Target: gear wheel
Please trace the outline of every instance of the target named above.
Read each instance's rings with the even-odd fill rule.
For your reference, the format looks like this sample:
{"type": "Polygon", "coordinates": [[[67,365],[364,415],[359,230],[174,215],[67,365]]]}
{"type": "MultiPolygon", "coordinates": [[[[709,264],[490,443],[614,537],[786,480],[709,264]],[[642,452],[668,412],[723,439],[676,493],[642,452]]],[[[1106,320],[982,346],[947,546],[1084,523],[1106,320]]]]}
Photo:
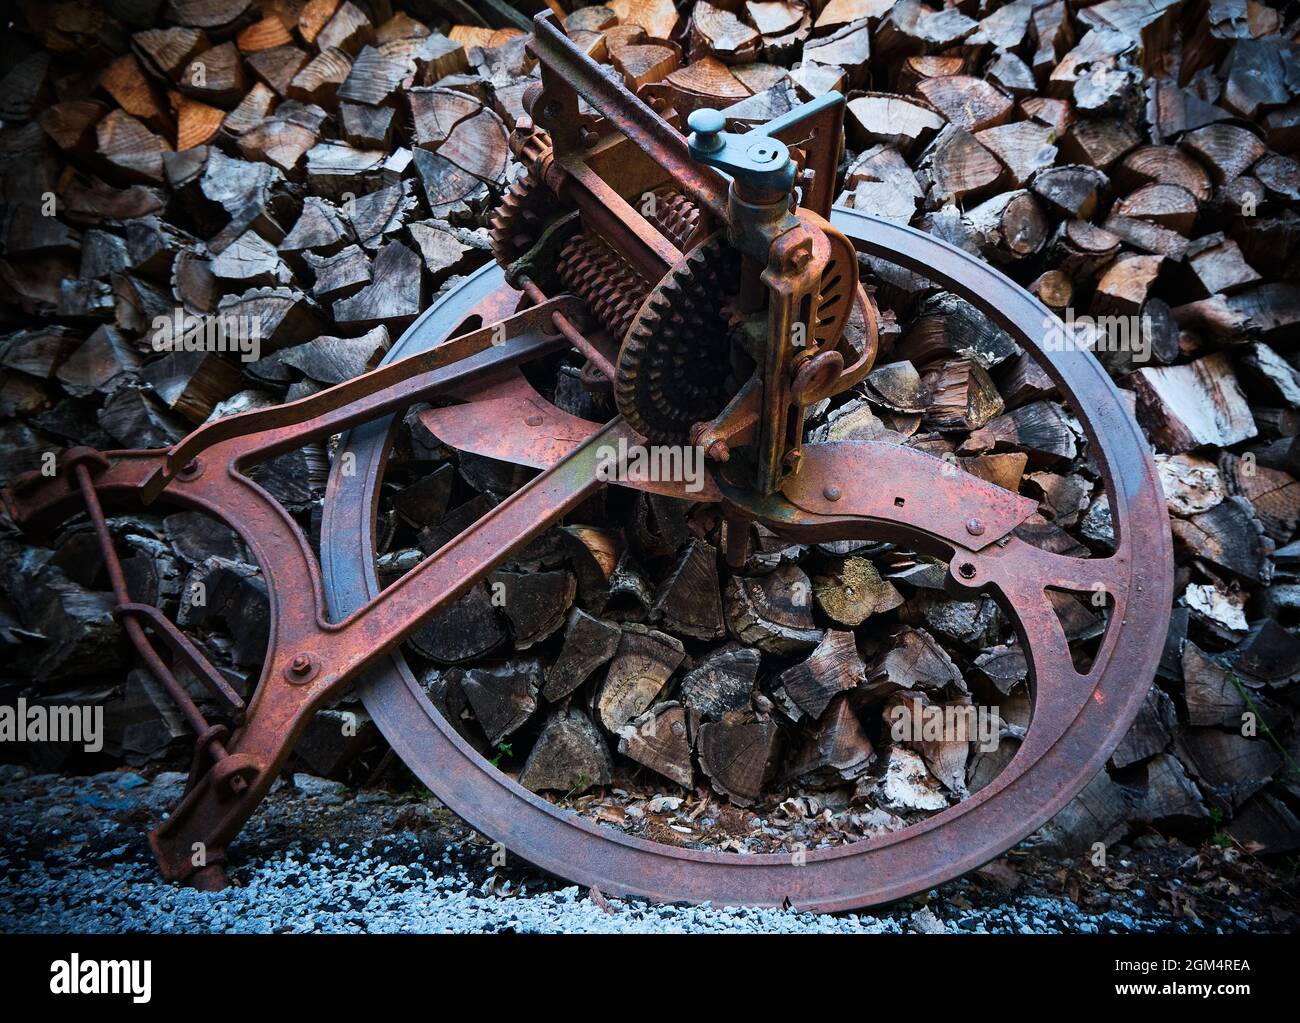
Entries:
{"type": "Polygon", "coordinates": [[[506,268],[529,251],[539,239],[555,209],[554,197],[530,171],[516,178],[510,185],[489,222],[491,250],[499,265],[506,268]]]}
{"type": "Polygon", "coordinates": [[[599,321],[606,326],[616,340],[621,342],[649,289],[647,282],[630,267],[611,247],[597,237],[579,233],[570,238],[561,251],[558,273],[567,288],[587,302],[599,321]]]}
{"type": "Polygon", "coordinates": [[[703,240],[706,227],[704,215],[698,206],[683,193],[667,185],[654,191],[655,202],[652,213],[647,218],[679,251],[686,252],[703,240]]]}
{"type": "Polygon", "coordinates": [[[656,286],[643,303],[625,337],[617,361],[614,394],[619,411],[636,430],[654,443],[684,444],[692,424],[717,416],[731,395],[726,385],[730,369],[729,327],[723,310],[725,299],[738,291],[741,260],[719,231],[691,250],[656,286]]]}

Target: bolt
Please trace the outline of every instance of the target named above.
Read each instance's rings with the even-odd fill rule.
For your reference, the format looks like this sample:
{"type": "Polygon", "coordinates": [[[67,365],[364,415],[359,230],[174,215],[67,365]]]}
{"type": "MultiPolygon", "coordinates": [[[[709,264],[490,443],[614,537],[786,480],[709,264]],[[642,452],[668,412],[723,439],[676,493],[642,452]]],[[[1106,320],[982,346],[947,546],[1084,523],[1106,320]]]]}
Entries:
{"type": "Polygon", "coordinates": [[[729,460],[730,454],[728,445],[723,440],[717,440],[710,444],[706,451],[706,455],[712,460],[720,462],[725,462],[729,460]]]}
{"type": "Polygon", "coordinates": [[[833,484],[825,487],[823,491],[824,497],[829,501],[837,501],[841,498],[842,494],[841,488],[833,484]]]}
{"type": "Polygon", "coordinates": [[[311,670],[311,660],[309,656],[300,653],[294,656],[290,663],[290,670],[297,675],[305,675],[311,670]]]}
{"type": "Polygon", "coordinates": [[[724,147],[724,140],[719,137],[726,125],[725,116],[718,110],[707,108],[701,108],[691,112],[687,120],[687,126],[694,135],[694,147],[701,152],[716,152],[724,147]]]}
{"type": "Polygon", "coordinates": [[[981,520],[977,518],[971,518],[966,524],[966,528],[969,533],[974,536],[982,535],[985,531],[985,527],[981,520]]]}

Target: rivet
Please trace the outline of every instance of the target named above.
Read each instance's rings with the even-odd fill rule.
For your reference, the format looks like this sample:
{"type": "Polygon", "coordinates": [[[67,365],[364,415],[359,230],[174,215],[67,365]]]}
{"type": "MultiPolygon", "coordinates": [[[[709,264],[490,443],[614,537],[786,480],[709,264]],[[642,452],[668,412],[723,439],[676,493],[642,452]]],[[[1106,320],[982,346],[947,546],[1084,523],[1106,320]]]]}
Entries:
{"type": "Polygon", "coordinates": [[[824,497],[829,501],[838,501],[842,495],[841,489],[837,486],[832,484],[825,487],[823,493],[824,497]]]}
{"type": "Polygon", "coordinates": [[[527,416],[525,420],[526,426],[535,427],[542,425],[543,421],[543,415],[536,413],[527,416]]]}
{"type": "Polygon", "coordinates": [[[966,528],[969,533],[974,536],[982,535],[985,531],[985,527],[981,520],[977,518],[971,518],[966,524],[966,528]]]}

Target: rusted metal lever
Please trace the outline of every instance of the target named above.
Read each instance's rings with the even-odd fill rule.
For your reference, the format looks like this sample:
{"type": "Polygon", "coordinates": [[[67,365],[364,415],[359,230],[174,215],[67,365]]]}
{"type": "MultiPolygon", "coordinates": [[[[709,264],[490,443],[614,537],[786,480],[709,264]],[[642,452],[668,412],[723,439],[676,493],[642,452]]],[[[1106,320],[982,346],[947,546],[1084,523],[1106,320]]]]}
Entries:
{"type": "Polygon", "coordinates": [[[554,351],[569,339],[556,333],[552,317],[559,312],[570,322],[581,318],[582,304],[575,296],[563,295],[540,302],[500,321],[459,336],[432,350],[371,372],[294,402],[227,418],[200,427],[168,451],[155,475],[149,480],[141,497],[151,503],[182,471],[203,471],[198,459],[205,450],[238,439],[241,461],[257,456],[263,459],[294,449],[310,438],[332,435],[355,424],[397,411],[436,392],[444,384],[439,372],[454,364],[461,385],[502,368],[501,360],[486,353],[515,344],[514,361],[543,354],[538,345],[554,351]],[[532,337],[530,345],[518,349],[517,339],[532,337]],[[247,439],[253,436],[260,438],[255,444],[247,439]]]}
{"type": "Polygon", "coordinates": [[[313,713],[368,666],[597,488],[596,451],[636,437],[619,419],[612,422],[425,560],[376,599],[339,622],[329,622],[317,563],[300,528],[287,512],[241,472],[246,464],[438,394],[463,388],[565,346],[566,337],[550,332],[554,317],[578,312],[571,297],[543,301],[515,316],[292,405],[213,423],[170,451],[97,453],[87,448],[68,453],[54,478],[28,475],[5,496],[19,525],[58,521],[80,501],[90,515],[102,548],[124,629],[144,661],[182,711],[199,742],[190,784],[180,806],[149,838],[164,877],[206,887],[222,886],[225,847],[265,794],[313,713]],[[233,526],[248,545],[266,577],[273,626],[260,680],[248,709],[187,639],[156,612],[131,601],[100,501],[142,501],[148,495],[204,511],[233,526]],[[228,741],[225,727],[209,723],[144,634],[145,621],[158,632],[176,660],[188,665],[244,723],[228,741]]]}

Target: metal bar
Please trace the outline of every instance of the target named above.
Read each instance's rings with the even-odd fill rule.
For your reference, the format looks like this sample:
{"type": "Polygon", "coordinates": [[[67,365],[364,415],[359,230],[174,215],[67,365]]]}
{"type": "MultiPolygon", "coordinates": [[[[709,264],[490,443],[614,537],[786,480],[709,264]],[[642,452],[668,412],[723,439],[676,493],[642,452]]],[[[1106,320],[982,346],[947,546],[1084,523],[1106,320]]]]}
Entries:
{"type": "Polygon", "coordinates": [[[234,714],[242,716],[246,708],[243,700],[202,653],[178,627],[157,608],[150,605],[138,603],[120,604],[117,609],[120,616],[132,615],[144,619],[169,648],[175,658],[179,658],[203,685],[234,714]]]}
{"type": "Polygon", "coordinates": [[[647,281],[657,282],[681,259],[682,253],[593,170],[578,157],[570,157],[556,163],[565,173],[559,192],[560,196],[582,211],[582,219],[613,245],[647,281]]]}
{"type": "Polygon", "coordinates": [[[723,223],[728,223],[727,202],[728,182],[718,172],[695,161],[690,155],[686,139],[619,81],[607,76],[594,61],[576,47],[554,20],[552,13],[545,11],[535,16],[533,45],[540,60],[551,67],[597,111],[612,122],[635,144],[667,171],[678,186],[723,223]]]}
{"type": "Polygon", "coordinates": [[[203,451],[219,443],[237,439],[241,458],[258,454],[267,458],[296,448],[315,437],[332,435],[358,423],[400,410],[441,389],[483,378],[501,369],[545,354],[563,343],[559,336],[545,336],[551,326],[550,313],[559,311],[578,316],[584,307],[576,296],[559,296],[491,325],[463,335],[403,362],[395,363],[289,404],[233,416],[200,427],[170,450],[161,469],[146,485],[143,496],[146,503],[153,501],[176,475],[203,451]]]}
{"type": "MultiPolygon", "coordinates": [[[[607,380],[613,381],[615,376],[615,368],[606,356],[589,340],[562,314],[557,312],[552,315],[552,322],[557,330],[604,375],[607,380]]],[[[536,304],[541,304],[546,300],[546,296],[534,282],[523,277],[520,282],[526,295],[536,304]]]]}
{"type": "MultiPolygon", "coordinates": [[[[208,732],[211,726],[180,683],[154,650],[137,619],[129,615],[122,619],[123,629],[149,670],[163,687],[186,719],[192,730],[199,736],[208,732]]],[[[84,463],[79,462],[72,467],[99,543],[116,602],[119,609],[132,603],[120,561],[117,556],[109,529],[89,471],[84,463]]],[[[219,762],[227,757],[227,750],[216,737],[209,739],[207,749],[214,759],[219,762]]]]}
{"type": "Polygon", "coordinates": [[[516,491],[337,626],[332,627],[335,641],[325,663],[343,661],[338,670],[352,672],[370,663],[410,636],[436,610],[467,592],[476,581],[605,484],[596,471],[602,448],[617,448],[620,437],[636,444],[639,436],[620,418],[616,418],[553,466],[516,491]]]}

